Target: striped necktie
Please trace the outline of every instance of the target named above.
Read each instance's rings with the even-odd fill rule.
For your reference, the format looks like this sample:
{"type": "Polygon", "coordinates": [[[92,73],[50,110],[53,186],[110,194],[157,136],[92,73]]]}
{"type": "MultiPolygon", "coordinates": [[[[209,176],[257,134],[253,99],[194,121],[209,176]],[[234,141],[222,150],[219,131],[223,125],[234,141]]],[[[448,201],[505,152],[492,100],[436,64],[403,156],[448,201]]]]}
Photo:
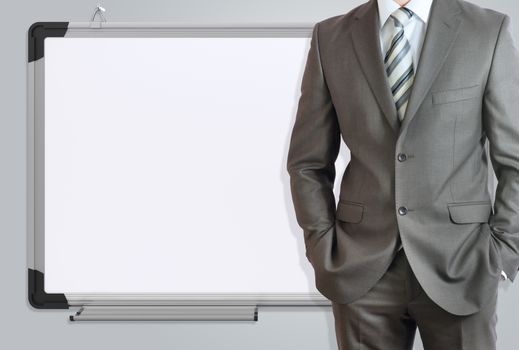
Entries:
{"type": "Polygon", "coordinates": [[[385,67],[400,122],[403,120],[414,78],[414,72],[411,47],[407,39],[404,34],[404,27],[415,13],[405,7],[400,7],[389,16],[393,19],[395,30],[389,48],[386,53],[384,60],[385,67]]]}

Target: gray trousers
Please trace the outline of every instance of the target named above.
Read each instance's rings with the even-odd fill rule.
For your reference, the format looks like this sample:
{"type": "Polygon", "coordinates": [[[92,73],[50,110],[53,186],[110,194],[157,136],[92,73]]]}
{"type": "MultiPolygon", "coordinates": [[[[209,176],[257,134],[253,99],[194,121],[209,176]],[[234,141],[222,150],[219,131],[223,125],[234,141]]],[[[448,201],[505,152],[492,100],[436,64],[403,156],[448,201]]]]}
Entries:
{"type": "Polygon", "coordinates": [[[496,309],[498,292],[479,312],[470,315],[462,316],[451,314],[441,308],[429,298],[418,282],[408,262],[405,252],[401,249],[381,279],[362,297],[348,304],[331,303],[335,322],[335,330],[339,350],[409,350],[413,348],[416,329],[418,327],[425,350],[495,350],[497,337],[496,330],[497,318],[496,309]]]}

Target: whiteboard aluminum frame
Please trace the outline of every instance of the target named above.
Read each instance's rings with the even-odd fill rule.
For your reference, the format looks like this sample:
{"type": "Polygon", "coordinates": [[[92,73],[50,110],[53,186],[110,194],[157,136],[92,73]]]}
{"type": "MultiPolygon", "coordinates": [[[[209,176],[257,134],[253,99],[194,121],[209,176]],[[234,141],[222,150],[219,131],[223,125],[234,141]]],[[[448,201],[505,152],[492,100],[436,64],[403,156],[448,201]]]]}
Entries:
{"type": "Polygon", "coordinates": [[[166,306],[185,305],[242,306],[253,305],[292,306],[329,305],[330,301],[319,293],[311,294],[154,294],[49,294],[44,291],[44,244],[45,240],[44,223],[44,124],[45,120],[44,109],[44,38],[50,37],[220,37],[311,37],[313,23],[298,24],[240,25],[201,25],[164,23],[108,22],[36,22],[28,28],[27,103],[27,182],[28,298],[31,305],[39,309],[67,309],[71,307],[98,306],[166,306]]]}

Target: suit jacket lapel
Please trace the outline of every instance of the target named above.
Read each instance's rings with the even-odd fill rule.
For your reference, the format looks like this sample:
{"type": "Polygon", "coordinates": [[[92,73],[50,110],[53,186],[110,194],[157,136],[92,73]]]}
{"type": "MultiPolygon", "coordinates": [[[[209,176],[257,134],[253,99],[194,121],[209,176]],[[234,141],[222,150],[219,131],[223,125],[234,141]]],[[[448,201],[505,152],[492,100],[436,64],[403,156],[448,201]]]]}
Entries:
{"type": "Polygon", "coordinates": [[[379,31],[380,27],[376,0],[371,0],[356,15],[356,22],[352,29],[352,38],[355,52],[368,82],[387,120],[396,133],[400,134],[410,123],[443,64],[458,33],[461,20],[457,15],[460,11],[457,0],[433,0],[426,33],[422,47],[420,57],[403,122],[399,122],[395,105],[385,71],[380,46],[379,31]]]}
{"type": "Polygon", "coordinates": [[[458,34],[461,21],[461,18],[456,15],[462,10],[459,7],[457,0],[434,0],[431,6],[428,26],[422,47],[419,61],[405,114],[400,129],[400,133],[408,126],[430,88],[435,78],[438,74],[458,34]]]}
{"type": "Polygon", "coordinates": [[[392,128],[398,133],[399,123],[396,108],[388,82],[382,57],[380,45],[379,30],[380,27],[376,0],[370,0],[359,12],[356,16],[356,22],[353,26],[351,34],[354,50],[364,74],[380,107],[392,128]]]}

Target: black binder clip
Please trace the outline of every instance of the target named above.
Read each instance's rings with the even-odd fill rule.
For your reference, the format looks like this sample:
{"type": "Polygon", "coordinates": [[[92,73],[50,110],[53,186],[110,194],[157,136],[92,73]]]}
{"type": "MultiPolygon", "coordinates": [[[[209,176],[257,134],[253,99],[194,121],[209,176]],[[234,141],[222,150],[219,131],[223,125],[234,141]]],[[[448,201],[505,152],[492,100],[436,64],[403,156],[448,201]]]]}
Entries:
{"type": "Polygon", "coordinates": [[[93,28],[101,28],[103,22],[106,22],[106,19],[103,14],[107,10],[99,4],[98,4],[92,16],[90,23],[90,27],[93,28]],[[96,22],[95,18],[99,13],[99,15],[100,20],[96,22]]]}

